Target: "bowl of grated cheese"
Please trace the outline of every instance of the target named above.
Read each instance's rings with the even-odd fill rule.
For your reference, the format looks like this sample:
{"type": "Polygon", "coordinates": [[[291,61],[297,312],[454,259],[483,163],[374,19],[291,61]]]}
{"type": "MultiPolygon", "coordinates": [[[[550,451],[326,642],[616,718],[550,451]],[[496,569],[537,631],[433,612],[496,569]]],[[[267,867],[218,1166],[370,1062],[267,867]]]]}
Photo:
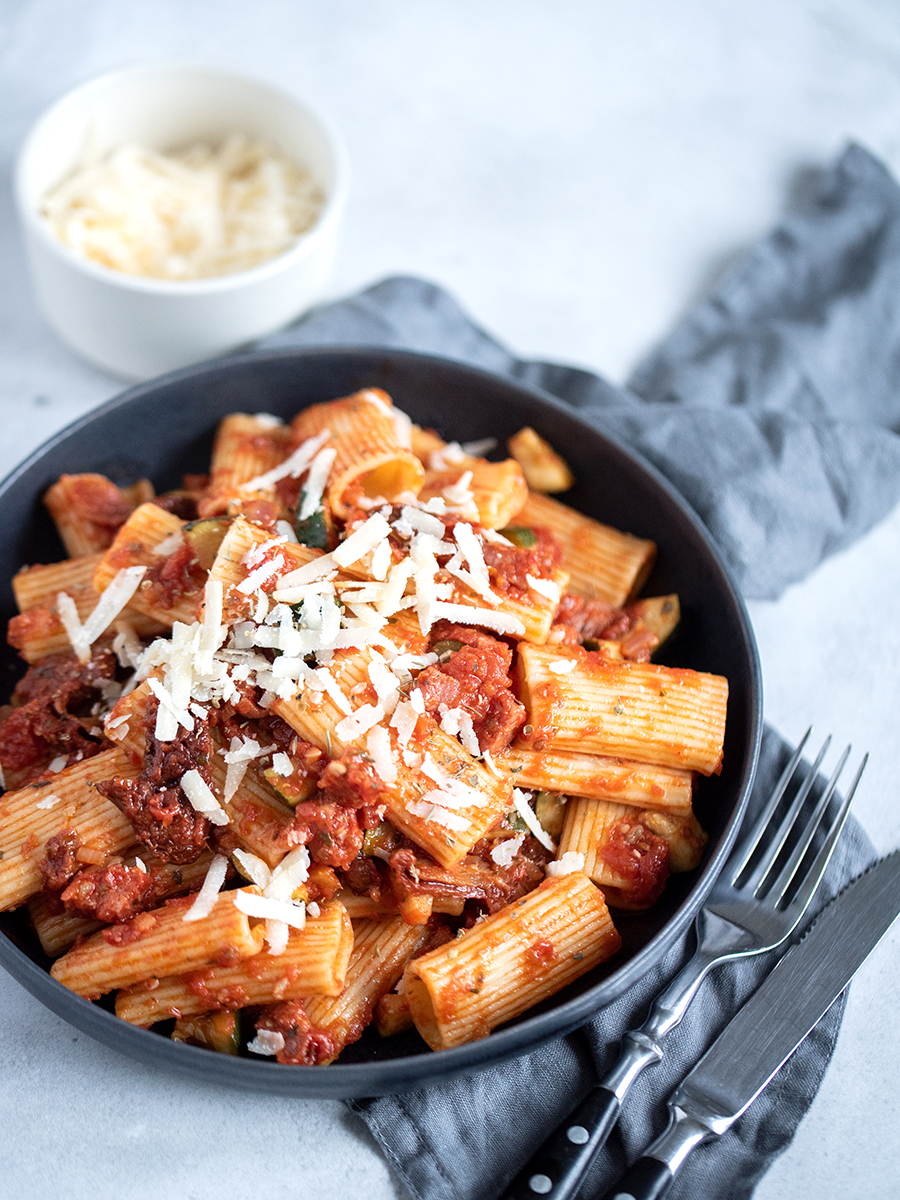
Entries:
{"type": "Polygon", "coordinates": [[[229,351],[290,322],[323,295],[335,257],[350,173],[342,141],[329,122],[299,99],[267,84],[220,69],[176,63],[133,66],[96,78],[61,97],[35,124],[22,147],[16,166],[16,195],[35,291],[48,322],[71,348],[112,374],[131,379],[147,378],[229,351]]]}

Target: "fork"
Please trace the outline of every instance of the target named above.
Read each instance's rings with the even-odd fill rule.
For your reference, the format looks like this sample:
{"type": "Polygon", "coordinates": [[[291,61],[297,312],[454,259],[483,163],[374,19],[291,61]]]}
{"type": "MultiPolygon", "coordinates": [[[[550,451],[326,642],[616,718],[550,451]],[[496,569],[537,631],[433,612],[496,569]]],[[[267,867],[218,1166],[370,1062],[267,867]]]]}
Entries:
{"type": "Polygon", "coordinates": [[[867,762],[866,754],[830,825],[822,823],[851,749],[848,744],[808,819],[799,819],[832,739],[827,737],[777,829],[770,834],[769,826],[797,770],[803,750],[812,732],[810,727],[796,749],[753,827],[733,850],[695,924],[697,947],[691,959],[654,1001],[649,1016],[640,1028],[626,1033],[618,1062],[546,1141],[503,1194],[502,1200],[534,1200],[535,1195],[554,1200],[570,1200],[615,1124],[626,1095],[643,1070],[663,1059],[662,1040],[679,1024],[707,973],[721,963],[760,954],[779,947],[797,927],[818,887],[848,815],[850,804],[867,762]],[[797,873],[820,826],[828,832],[806,873],[797,873]],[[782,866],[783,851],[793,836],[797,839],[782,866]],[[797,887],[789,903],[783,903],[797,875],[797,887]]]}

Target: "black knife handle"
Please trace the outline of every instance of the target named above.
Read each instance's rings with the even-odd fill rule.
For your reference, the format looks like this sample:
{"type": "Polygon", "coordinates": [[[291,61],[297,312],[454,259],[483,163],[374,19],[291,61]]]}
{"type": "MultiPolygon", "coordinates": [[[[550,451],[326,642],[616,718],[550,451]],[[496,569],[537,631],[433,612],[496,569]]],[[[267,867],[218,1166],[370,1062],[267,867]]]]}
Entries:
{"type": "Polygon", "coordinates": [[[598,1084],[546,1141],[504,1192],[500,1200],[568,1200],[576,1191],[590,1165],[605,1142],[617,1120],[620,1105],[615,1093],[598,1084]]]}
{"type": "Polygon", "coordinates": [[[643,1157],[636,1161],[621,1179],[604,1195],[603,1200],[661,1200],[674,1179],[673,1173],[665,1163],[650,1157],[643,1157]]]}

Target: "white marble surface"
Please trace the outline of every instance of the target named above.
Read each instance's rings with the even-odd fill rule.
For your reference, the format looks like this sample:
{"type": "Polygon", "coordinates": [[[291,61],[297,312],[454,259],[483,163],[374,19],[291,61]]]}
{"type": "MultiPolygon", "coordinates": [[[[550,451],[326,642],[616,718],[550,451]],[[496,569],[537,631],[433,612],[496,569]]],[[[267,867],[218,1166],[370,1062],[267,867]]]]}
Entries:
{"type": "MultiPolygon", "coordinates": [[[[779,217],[806,168],[828,162],[849,138],[858,138],[900,171],[900,21],[895,0],[656,0],[626,6],[612,1],[436,0],[255,0],[7,0],[0,4],[0,251],[4,265],[0,304],[0,467],[4,472],[53,431],[118,390],[119,385],[76,359],[46,330],[29,294],[7,181],[14,149],[39,111],[66,88],[112,66],[159,56],[199,56],[263,75],[328,107],[346,135],[355,173],[344,248],[332,290],[338,295],[397,271],[422,274],[451,288],[477,318],[522,353],[580,363],[620,380],[732,255],[779,217]]],[[[212,1092],[123,1060],[61,1023],[5,976],[0,979],[0,1051],[6,1064],[0,1095],[0,1175],[5,1193],[25,1200],[63,1192],[72,1198],[229,1197],[401,1197],[376,1150],[340,1105],[212,1092]]],[[[855,807],[881,852],[900,844],[895,770],[900,710],[900,510],[777,602],[750,605],[762,652],[769,722],[793,739],[811,722],[874,753],[855,807]]],[[[795,1141],[757,1189],[760,1200],[805,1196],[889,1200],[900,1181],[900,1022],[896,1006],[900,929],[895,929],[859,972],[832,1067],[795,1141]]]]}

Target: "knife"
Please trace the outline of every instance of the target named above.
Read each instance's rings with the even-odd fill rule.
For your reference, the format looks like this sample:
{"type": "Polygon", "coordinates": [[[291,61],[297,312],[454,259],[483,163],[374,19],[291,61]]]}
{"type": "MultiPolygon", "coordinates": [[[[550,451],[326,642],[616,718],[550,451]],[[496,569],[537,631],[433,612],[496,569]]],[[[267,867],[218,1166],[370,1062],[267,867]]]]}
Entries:
{"type": "MultiPolygon", "coordinates": [[[[660,1200],[693,1147],[712,1136],[720,1136],[742,1115],[823,1016],[900,912],[900,854],[899,850],[881,860],[848,885],[820,914],[802,940],[786,953],[756,992],[752,995],[669,1099],[670,1126],[606,1195],[603,1200],[660,1200]]],[[[531,1179],[531,1188],[539,1196],[542,1179],[531,1179]]]]}

